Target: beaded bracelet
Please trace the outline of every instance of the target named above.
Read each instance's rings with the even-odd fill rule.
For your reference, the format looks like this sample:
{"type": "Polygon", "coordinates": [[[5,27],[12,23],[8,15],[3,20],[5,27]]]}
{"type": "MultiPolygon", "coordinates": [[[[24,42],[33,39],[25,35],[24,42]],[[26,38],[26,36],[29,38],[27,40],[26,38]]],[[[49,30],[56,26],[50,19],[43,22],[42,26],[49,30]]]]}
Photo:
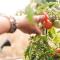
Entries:
{"type": "Polygon", "coordinates": [[[10,16],[10,27],[11,25],[9,32],[12,33],[16,31],[16,22],[15,18],[10,16]]]}

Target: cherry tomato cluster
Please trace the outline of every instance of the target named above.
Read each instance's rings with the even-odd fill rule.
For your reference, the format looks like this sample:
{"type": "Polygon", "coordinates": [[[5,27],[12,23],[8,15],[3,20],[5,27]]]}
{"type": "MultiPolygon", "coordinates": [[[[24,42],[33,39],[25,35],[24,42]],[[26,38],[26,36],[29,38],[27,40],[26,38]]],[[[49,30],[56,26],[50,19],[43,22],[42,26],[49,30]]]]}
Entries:
{"type": "Polygon", "coordinates": [[[50,21],[47,13],[44,13],[45,18],[42,23],[43,23],[44,28],[49,29],[52,27],[52,22],[50,21]]]}

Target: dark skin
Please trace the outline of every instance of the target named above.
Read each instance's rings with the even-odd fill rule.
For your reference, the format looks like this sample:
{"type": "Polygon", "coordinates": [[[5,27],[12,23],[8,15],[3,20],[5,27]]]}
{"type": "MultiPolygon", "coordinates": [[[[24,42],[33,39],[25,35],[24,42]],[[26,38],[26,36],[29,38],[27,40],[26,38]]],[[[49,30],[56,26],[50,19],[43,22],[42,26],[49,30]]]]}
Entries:
{"type": "MultiPolygon", "coordinates": [[[[26,16],[21,16],[17,17],[19,16],[14,16],[15,20],[16,18],[16,23],[17,29],[19,29],[26,33],[30,34],[33,33],[40,34],[41,33],[41,29],[36,25],[35,24],[31,24],[28,20],[26,16]]],[[[10,22],[9,18],[7,18],[4,16],[0,16],[0,33],[4,33],[9,31],[10,27],[10,22]]],[[[44,21],[45,16],[43,15],[35,15],[37,16],[33,16],[33,18],[34,22],[38,23],[42,21],[43,19],[44,21]]]]}

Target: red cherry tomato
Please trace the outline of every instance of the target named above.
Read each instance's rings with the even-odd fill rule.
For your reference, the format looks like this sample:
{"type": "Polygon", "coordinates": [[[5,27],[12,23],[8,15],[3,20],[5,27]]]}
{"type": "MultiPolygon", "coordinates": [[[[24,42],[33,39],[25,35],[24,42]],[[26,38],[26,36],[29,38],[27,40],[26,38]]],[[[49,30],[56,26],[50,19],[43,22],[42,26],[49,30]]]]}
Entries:
{"type": "Polygon", "coordinates": [[[47,21],[49,18],[47,13],[45,11],[44,13],[45,17],[45,21],[47,21]]]}
{"type": "Polygon", "coordinates": [[[60,48],[57,48],[56,51],[56,53],[60,53],[60,48]]]}
{"type": "Polygon", "coordinates": [[[43,22],[43,24],[44,28],[49,29],[52,27],[52,22],[49,20],[47,20],[43,22]]]}

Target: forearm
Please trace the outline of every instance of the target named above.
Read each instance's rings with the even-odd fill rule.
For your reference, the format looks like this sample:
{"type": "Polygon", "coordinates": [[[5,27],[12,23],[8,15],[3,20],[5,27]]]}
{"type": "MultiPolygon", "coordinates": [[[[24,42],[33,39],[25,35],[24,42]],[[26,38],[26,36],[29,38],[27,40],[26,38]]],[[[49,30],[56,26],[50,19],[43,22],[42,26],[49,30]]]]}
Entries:
{"type": "Polygon", "coordinates": [[[7,17],[0,16],[0,34],[3,33],[8,32],[10,28],[10,23],[9,19],[5,18],[7,17]]]}

